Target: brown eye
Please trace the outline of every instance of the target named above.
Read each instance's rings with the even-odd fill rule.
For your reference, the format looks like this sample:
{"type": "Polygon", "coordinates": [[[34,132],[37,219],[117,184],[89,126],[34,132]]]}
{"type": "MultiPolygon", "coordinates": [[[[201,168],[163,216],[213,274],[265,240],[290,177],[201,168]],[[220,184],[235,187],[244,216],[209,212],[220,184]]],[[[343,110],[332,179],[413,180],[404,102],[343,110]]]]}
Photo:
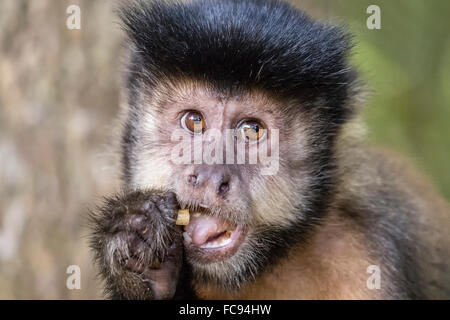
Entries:
{"type": "Polygon", "coordinates": [[[265,133],[265,129],[263,125],[259,122],[255,120],[245,120],[247,121],[243,121],[238,125],[237,129],[238,133],[243,140],[250,141],[255,141],[259,140],[263,137],[265,133]]]}
{"type": "Polygon", "coordinates": [[[203,118],[202,114],[196,111],[189,111],[185,113],[181,119],[181,124],[184,129],[192,133],[202,133],[204,130],[205,126],[205,122],[203,118]]]}

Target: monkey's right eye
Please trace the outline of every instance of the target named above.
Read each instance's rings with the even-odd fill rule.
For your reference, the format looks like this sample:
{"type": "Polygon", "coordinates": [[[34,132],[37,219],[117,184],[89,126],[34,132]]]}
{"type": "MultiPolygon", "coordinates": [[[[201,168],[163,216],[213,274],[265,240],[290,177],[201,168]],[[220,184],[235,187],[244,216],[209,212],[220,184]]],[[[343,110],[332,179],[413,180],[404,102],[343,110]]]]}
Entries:
{"type": "Polygon", "coordinates": [[[203,132],[205,128],[205,122],[201,113],[196,111],[189,111],[185,113],[181,119],[181,124],[184,129],[192,133],[203,133],[203,132]]]}

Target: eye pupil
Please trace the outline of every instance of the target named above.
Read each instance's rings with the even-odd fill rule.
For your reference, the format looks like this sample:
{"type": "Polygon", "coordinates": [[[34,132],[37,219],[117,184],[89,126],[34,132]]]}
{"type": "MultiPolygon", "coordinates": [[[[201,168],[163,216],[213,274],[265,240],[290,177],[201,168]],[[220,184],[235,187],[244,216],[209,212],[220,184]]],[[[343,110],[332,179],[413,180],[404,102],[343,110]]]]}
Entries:
{"type": "Polygon", "coordinates": [[[264,132],[260,130],[264,128],[263,127],[259,122],[255,121],[244,121],[238,126],[238,130],[241,132],[241,136],[246,140],[253,141],[259,140],[262,136],[264,132]]]}
{"type": "Polygon", "coordinates": [[[202,121],[200,117],[196,116],[193,116],[192,119],[195,125],[196,124],[201,124],[201,120],[202,121]]]}

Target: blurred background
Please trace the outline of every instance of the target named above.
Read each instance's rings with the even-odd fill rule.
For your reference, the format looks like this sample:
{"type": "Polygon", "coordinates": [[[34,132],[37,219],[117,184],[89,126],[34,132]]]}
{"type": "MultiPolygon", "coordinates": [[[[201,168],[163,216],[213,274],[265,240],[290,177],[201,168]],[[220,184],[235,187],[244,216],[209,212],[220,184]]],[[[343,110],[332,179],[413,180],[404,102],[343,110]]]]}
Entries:
{"type": "MultiPolygon", "coordinates": [[[[101,299],[101,290],[87,244],[86,212],[105,195],[112,193],[118,186],[117,172],[111,150],[117,125],[116,118],[119,108],[120,71],[123,36],[113,11],[115,0],[0,0],[0,299],[101,299]],[[66,289],[66,268],[73,264],[81,267],[81,290],[66,289]],[[81,30],[70,30],[66,27],[67,7],[73,4],[81,7],[81,30]]],[[[306,10],[313,17],[332,22],[345,23],[354,34],[358,44],[354,50],[353,61],[372,92],[364,112],[371,140],[396,150],[411,158],[418,168],[428,175],[443,195],[450,199],[450,19],[450,2],[446,0],[419,1],[401,0],[394,1],[356,0],[292,0],[295,5],[306,10]],[[367,7],[376,3],[381,9],[381,30],[370,30],[366,27],[367,7]]]]}

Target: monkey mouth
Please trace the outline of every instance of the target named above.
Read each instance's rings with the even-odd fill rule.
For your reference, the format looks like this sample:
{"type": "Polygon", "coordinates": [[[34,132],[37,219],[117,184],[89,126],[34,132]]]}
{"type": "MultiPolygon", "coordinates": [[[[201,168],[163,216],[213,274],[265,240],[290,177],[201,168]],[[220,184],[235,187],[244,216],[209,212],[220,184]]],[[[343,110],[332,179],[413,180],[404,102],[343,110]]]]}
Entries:
{"type": "Polygon", "coordinates": [[[194,254],[199,255],[210,260],[223,259],[234,254],[242,242],[244,235],[243,228],[228,221],[215,216],[196,212],[191,215],[191,219],[189,225],[185,226],[183,235],[184,239],[184,243],[187,250],[194,254]]]}

